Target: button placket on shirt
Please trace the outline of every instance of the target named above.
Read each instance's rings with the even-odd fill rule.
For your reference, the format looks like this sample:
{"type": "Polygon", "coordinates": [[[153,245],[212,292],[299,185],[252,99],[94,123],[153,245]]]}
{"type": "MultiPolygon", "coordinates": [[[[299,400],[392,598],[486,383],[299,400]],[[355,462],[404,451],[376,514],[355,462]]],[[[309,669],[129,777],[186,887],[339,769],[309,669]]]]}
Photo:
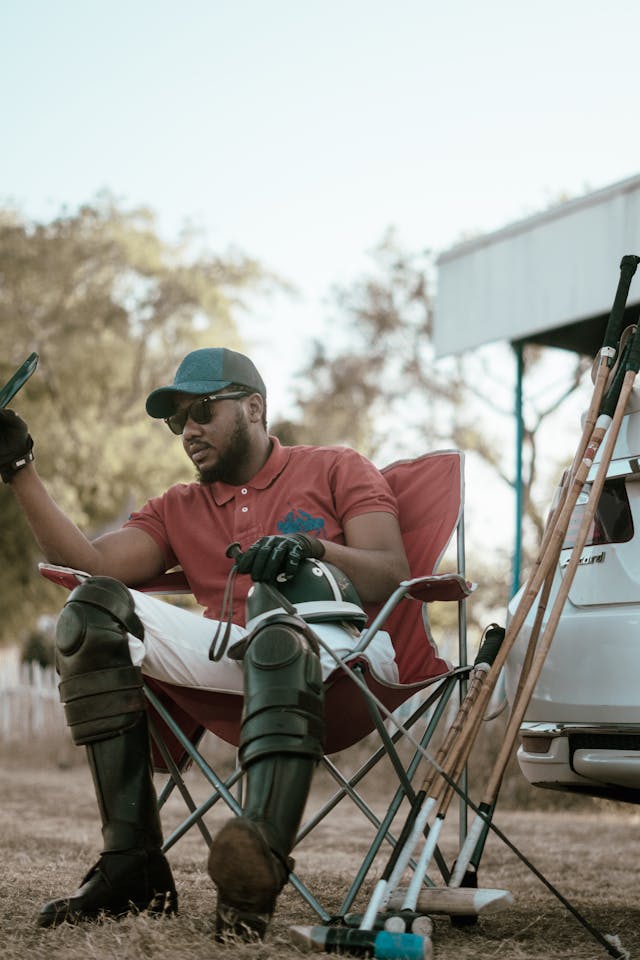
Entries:
{"type": "Polygon", "coordinates": [[[248,545],[256,540],[260,535],[258,528],[255,506],[256,492],[246,487],[241,487],[235,498],[236,505],[235,514],[235,539],[244,544],[248,545]]]}

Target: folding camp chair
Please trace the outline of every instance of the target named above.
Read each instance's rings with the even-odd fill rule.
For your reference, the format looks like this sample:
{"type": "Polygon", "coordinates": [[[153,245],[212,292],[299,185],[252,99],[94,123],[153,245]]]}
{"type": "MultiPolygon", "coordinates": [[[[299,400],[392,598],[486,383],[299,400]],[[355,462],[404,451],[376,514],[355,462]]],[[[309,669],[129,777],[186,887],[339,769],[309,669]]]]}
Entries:
{"type": "MultiPolygon", "coordinates": [[[[467,665],[465,600],[475,587],[465,579],[463,504],[464,500],[463,454],[455,450],[434,452],[415,459],[397,462],[382,470],[398,501],[401,531],[413,578],[402,583],[383,606],[370,609],[371,622],[347,660],[348,672],[339,664],[325,684],[326,733],[324,767],[338,784],[338,790],[300,829],[298,844],[347,796],[351,798],[375,829],[374,839],[337,913],[340,917],[350,910],[382,844],[396,842],[390,828],[404,799],[415,800],[413,780],[423,752],[415,750],[409,762],[404,764],[396,748],[400,732],[390,733],[376,699],[390,712],[409,702],[420,701],[403,721],[405,730],[423,720],[422,749],[429,743],[455,690],[463,690],[468,671],[467,665]],[[431,635],[427,612],[428,604],[439,600],[458,604],[458,665],[454,668],[439,656],[431,635]],[[389,757],[398,777],[398,786],[385,816],[380,821],[357,788],[362,780],[383,757],[389,757]],[[400,682],[387,684],[374,674],[365,656],[369,640],[382,627],[392,636],[400,682]],[[376,729],[381,744],[356,773],[349,777],[340,772],[330,755],[353,746],[376,729]],[[455,533],[457,546],[456,573],[437,575],[435,571],[455,533]]],[[[240,796],[232,789],[241,783],[242,773],[238,767],[225,780],[210,765],[197,747],[205,729],[233,746],[238,746],[243,697],[187,688],[146,678],[145,692],[148,699],[155,767],[167,770],[169,777],[158,798],[161,807],[173,789],[179,789],[190,813],[165,842],[166,851],[195,823],[209,845],[211,838],[205,822],[206,812],[221,799],[235,815],[241,812],[240,796]],[[195,804],[182,773],[186,764],[194,763],[210,783],[213,791],[203,804],[195,804]]],[[[324,923],[335,919],[336,911],[329,911],[294,872],[289,879],[324,923]]],[[[158,594],[189,590],[180,572],[167,574],[142,588],[158,594]]],[[[67,570],[41,564],[41,574],[69,588],[78,582],[67,570]]],[[[446,882],[449,874],[444,860],[436,850],[436,861],[446,882]]]]}

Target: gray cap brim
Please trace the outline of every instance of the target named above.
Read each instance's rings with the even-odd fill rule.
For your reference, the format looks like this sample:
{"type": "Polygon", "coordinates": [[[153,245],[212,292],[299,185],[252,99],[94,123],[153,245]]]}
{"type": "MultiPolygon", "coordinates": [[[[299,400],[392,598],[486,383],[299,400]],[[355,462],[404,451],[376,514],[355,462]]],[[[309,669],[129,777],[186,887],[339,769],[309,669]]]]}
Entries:
{"type": "Polygon", "coordinates": [[[232,384],[242,385],[266,398],[266,388],[263,380],[252,361],[244,355],[225,347],[195,349],[185,357],[176,371],[173,384],[155,389],[149,395],[146,402],[146,410],[150,416],[158,419],[167,418],[175,413],[177,395],[182,394],[203,395],[216,393],[232,384]]]}

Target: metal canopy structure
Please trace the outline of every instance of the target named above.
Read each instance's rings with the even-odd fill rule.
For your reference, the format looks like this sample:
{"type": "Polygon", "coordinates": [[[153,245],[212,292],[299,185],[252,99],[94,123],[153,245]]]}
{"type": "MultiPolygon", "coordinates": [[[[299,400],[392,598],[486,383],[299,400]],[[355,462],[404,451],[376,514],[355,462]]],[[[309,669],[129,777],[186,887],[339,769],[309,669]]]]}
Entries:
{"type": "MultiPolygon", "coordinates": [[[[437,356],[460,354],[494,342],[511,342],[516,358],[515,418],[516,422],[516,541],[514,551],[513,592],[519,585],[522,513],[522,351],[525,344],[534,343],[594,356],[601,346],[616,287],[620,260],[626,254],[640,254],[640,175],[636,175],[443,251],[437,260],[438,288],[434,324],[434,345],[437,356]]],[[[625,314],[625,324],[637,322],[640,311],[640,286],[632,286],[625,314]]]]}
{"type": "MultiPolygon", "coordinates": [[[[621,256],[640,251],[640,174],[446,250],[438,258],[438,289],[433,340],[437,356],[462,353],[493,341],[530,342],[572,350],[592,356],[601,345],[604,329],[613,299],[621,256]]],[[[629,316],[638,317],[640,294],[632,289],[628,308],[629,316]]]]}

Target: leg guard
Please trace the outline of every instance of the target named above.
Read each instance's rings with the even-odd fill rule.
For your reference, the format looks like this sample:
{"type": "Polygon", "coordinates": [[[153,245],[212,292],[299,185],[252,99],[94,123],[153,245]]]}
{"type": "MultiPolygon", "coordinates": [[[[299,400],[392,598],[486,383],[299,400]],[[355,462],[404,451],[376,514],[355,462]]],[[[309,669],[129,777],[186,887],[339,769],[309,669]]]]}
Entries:
{"type": "Polygon", "coordinates": [[[239,753],[241,765],[247,772],[245,816],[261,824],[275,852],[285,861],[293,846],[315,766],[323,753],[324,711],[322,675],[315,640],[305,624],[297,618],[276,616],[273,621],[268,621],[257,631],[248,648],[244,662],[244,680],[245,696],[239,753]]]}
{"type": "Polygon", "coordinates": [[[243,767],[247,768],[259,758],[276,754],[291,754],[318,759],[323,755],[322,744],[324,729],[324,704],[322,675],[315,637],[304,622],[298,618],[278,615],[261,625],[252,638],[244,657],[244,702],[240,748],[240,759],[243,767]]]}
{"type": "Polygon", "coordinates": [[[135,611],[132,597],[124,585],[107,577],[90,578],[73,591],[57,623],[57,666],[61,678],[60,691],[74,742],[86,746],[102,821],[104,849],[99,861],[86,875],[79,889],[69,896],[49,902],[41,909],[37,924],[44,926],[95,918],[102,913],[120,915],[132,909],[174,912],[178,903],[169,865],[161,851],[162,834],[152,777],[146,711],[141,672],[131,664],[127,635],[129,631],[142,639],[144,631],[135,611]]]}
{"type": "Polygon", "coordinates": [[[58,620],[56,663],[61,679],[59,689],[73,740],[77,744],[84,744],[112,737],[134,725],[145,710],[141,670],[132,665],[128,646],[127,631],[142,639],[145,632],[135,612],[133,600],[127,588],[118,581],[103,576],[87,579],[72,592],[58,620]]]}
{"type": "Polygon", "coordinates": [[[289,858],[305,806],[314,769],[322,753],[323,723],[323,687],[320,663],[313,634],[299,618],[276,615],[263,622],[249,639],[244,661],[244,683],[245,695],[239,755],[247,776],[243,816],[226,824],[215,839],[209,858],[209,872],[218,889],[217,935],[220,939],[230,934],[246,939],[264,936],[278,894],[284,885],[293,862],[289,858]]]}

